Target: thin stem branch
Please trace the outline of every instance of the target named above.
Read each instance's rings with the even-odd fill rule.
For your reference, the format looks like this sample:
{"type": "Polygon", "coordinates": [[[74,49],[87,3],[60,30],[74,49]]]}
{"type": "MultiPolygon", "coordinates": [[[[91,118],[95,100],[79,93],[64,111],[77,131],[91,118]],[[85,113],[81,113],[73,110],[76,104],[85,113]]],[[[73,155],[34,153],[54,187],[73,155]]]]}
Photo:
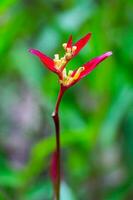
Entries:
{"type": "Polygon", "coordinates": [[[60,181],[61,177],[60,168],[60,124],[59,115],[58,110],[59,112],[59,106],[63,95],[65,91],[65,90],[61,85],[60,89],[56,104],[55,109],[52,115],[54,121],[56,134],[56,160],[57,158],[56,163],[56,167],[57,173],[56,171],[57,176],[55,186],[55,192],[56,200],[60,200],[60,181]]]}

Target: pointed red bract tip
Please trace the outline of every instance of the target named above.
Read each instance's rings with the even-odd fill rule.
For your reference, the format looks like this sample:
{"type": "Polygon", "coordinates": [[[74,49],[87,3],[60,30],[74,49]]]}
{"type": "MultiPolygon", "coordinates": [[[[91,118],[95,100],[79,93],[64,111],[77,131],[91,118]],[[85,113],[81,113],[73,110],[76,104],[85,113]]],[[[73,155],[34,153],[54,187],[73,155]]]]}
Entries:
{"type": "MultiPolygon", "coordinates": [[[[101,62],[108,57],[112,55],[112,51],[111,51],[104,53],[104,54],[93,59],[92,61],[94,61],[94,62],[99,64],[101,62]]],[[[89,62],[84,65],[87,65],[88,64],[89,66],[89,62]]],[[[91,62],[91,61],[90,60],[90,62],[91,62]]]]}
{"type": "Polygon", "coordinates": [[[79,80],[87,75],[93,70],[95,69],[97,65],[101,63],[101,62],[113,54],[112,53],[110,50],[109,52],[107,52],[102,55],[95,58],[83,65],[85,69],[83,70],[85,71],[81,72],[80,77],[79,75],[79,80]]]}
{"type": "Polygon", "coordinates": [[[77,42],[73,45],[77,47],[77,48],[75,52],[74,56],[78,54],[81,49],[86,45],[91,36],[91,33],[86,34],[84,37],[83,37],[77,42]]]}
{"type": "Polygon", "coordinates": [[[36,51],[38,50],[32,49],[27,50],[31,53],[36,55],[36,51]]]}
{"type": "Polygon", "coordinates": [[[104,54],[107,56],[107,57],[112,55],[113,54],[112,51],[110,51],[104,54]]]}
{"type": "Polygon", "coordinates": [[[57,71],[54,66],[54,61],[49,57],[44,54],[38,50],[34,49],[29,49],[29,52],[35,55],[40,58],[40,59],[45,66],[50,70],[56,73],[57,71]]]}
{"type": "Polygon", "coordinates": [[[108,57],[112,55],[112,51],[109,51],[107,52],[102,55],[95,58],[93,59],[97,59],[101,61],[108,57]]]}

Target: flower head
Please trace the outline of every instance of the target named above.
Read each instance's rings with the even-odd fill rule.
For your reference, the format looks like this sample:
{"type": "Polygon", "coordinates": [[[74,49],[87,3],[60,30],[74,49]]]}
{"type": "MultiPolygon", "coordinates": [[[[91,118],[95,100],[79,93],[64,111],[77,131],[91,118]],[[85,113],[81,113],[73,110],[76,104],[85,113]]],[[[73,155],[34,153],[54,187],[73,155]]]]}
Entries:
{"type": "Polygon", "coordinates": [[[54,57],[54,59],[52,59],[44,54],[38,50],[34,49],[30,49],[29,51],[33,54],[39,57],[43,64],[50,70],[55,73],[59,76],[59,83],[62,84],[60,85],[66,89],[73,85],[81,79],[90,73],[98,64],[111,55],[112,55],[112,52],[107,52],[102,55],[92,59],[92,60],[84,64],[80,67],[73,71],[74,70],[69,70],[67,73],[66,67],[67,63],[75,56],[79,53],[82,48],[86,45],[91,36],[91,33],[89,33],[86,35],[73,45],[72,36],[72,34],[69,38],[68,42],[62,45],[65,51],[65,53],[63,57],[61,58],[60,59],[59,54],[55,54],[54,57]]]}

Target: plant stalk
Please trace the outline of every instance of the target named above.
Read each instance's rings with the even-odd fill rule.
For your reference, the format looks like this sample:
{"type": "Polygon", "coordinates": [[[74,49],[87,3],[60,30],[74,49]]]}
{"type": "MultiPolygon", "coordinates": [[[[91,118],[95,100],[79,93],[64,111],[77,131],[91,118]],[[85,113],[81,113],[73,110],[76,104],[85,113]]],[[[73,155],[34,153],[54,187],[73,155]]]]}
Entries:
{"type": "Polygon", "coordinates": [[[56,163],[56,170],[57,170],[56,172],[57,176],[55,186],[55,200],[60,200],[60,189],[61,177],[60,162],[61,153],[60,150],[60,126],[59,111],[59,106],[63,95],[65,91],[65,90],[61,85],[57,100],[54,112],[52,113],[52,117],[54,121],[56,134],[56,157],[57,155],[56,160],[57,158],[56,163]]]}

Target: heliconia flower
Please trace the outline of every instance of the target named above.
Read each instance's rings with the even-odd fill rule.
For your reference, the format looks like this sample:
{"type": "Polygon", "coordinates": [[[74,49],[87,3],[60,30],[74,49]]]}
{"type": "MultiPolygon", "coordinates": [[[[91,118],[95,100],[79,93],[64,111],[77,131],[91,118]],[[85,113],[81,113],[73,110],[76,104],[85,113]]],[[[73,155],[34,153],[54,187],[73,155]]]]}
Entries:
{"type": "Polygon", "coordinates": [[[33,54],[40,58],[40,59],[45,66],[50,70],[55,73],[59,76],[59,82],[64,89],[66,89],[73,85],[81,79],[87,75],[100,63],[105,59],[111,55],[112,55],[112,52],[111,51],[107,52],[100,56],[92,59],[92,60],[86,63],[82,66],[75,70],[74,71],[70,70],[69,70],[67,74],[66,67],[67,63],[75,56],[79,53],[82,48],[86,45],[91,36],[91,33],[89,33],[86,35],[73,45],[72,36],[72,34],[69,38],[68,42],[62,45],[65,51],[65,55],[61,58],[59,58],[59,54],[55,54],[54,57],[54,59],[52,59],[44,54],[38,50],[34,49],[30,49],[29,51],[33,54]]]}
{"type": "Polygon", "coordinates": [[[94,58],[80,67],[74,70],[71,70],[67,71],[66,68],[67,63],[80,52],[81,49],[86,45],[89,40],[91,36],[91,33],[89,33],[83,37],[77,42],[73,44],[72,34],[69,38],[67,43],[63,43],[63,47],[65,51],[65,52],[64,56],[60,59],[59,54],[55,54],[53,59],[44,54],[38,50],[34,49],[30,49],[29,51],[33,54],[37,56],[46,67],[47,68],[51,71],[57,74],[59,78],[60,88],[56,104],[55,109],[52,115],[55,124],[56,136],[56,149],[53,154],[50,167],[51,177],[54,186],[55,194],[55,199],[58,200],[60,199],[60,170],[60,134],[59,117],[58,113],[61,100],[66,89],[67,89],[72,86],[86,76],[100,63],[108,57],[112,55],[111,51],[107,52],[100,56],[94,58]]]}

